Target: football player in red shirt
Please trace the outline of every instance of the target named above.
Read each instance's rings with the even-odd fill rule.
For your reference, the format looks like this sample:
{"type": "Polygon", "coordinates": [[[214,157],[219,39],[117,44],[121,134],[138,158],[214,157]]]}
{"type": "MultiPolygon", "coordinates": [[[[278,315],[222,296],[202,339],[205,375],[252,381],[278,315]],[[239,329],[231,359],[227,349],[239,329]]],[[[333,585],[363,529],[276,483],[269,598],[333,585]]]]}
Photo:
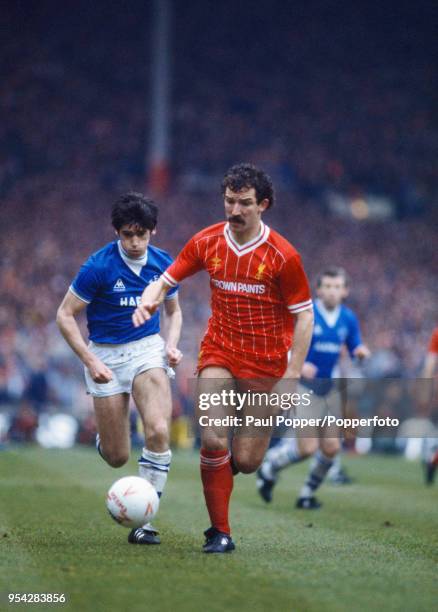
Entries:
{"type": "MultiPolygon", "coordinates": [[[[436,386],[436,375],[438,360],[438,326],[433,331],[430,341],[423,368],[422,377],[427,379],[431,379],[431,386],[427,388],[428,401],[436,401],[437,397],[434,390],[436,386]]],[[[434,481],[436,472],[438,465],[438,438],[430,438],[424,440],[426,449],[425,452],[425,474],[426,484],[431,485],[434,481]]]]}
{"type": "MultiPolygon", "coordinates": [[[[138,326],[146,322],[164,300],[167,291],[187,277],[201,270],[207,270],[210,276],[212,314],[200,350],[198,368],[199,381],[211,391],[220,393],[225,386],[239,388],[239,381],[246,379],[298,379],[310,344],[313,326],[313,310],[309,285],[298,252],[286,239],[263,223],[262,214],[274,204],[273,188],[269,176],[248,163],[231,167],[222,182],[226,221],[206,228],[193,236],[184,247],[174,262],[156,282],[150,284],[143,293],[142,302],[133,315],[134,325],[138,326]],[[292,353],[288,364],[287,353],[292,345],[292,353]]],[[[207,427],[201,434],[201,475],[211,526],[206,532],[205,552],[227,552],[234,549],[228,518],[228,507],[233,485],[233,473],[253,473],[260,465],[269,444],[270,432],[253,436],[233,436],[231,443],[227,434],[207,427]]],[[[228,412],[223,406],[215,415],[224,415],[228,412]]]]}
{"type": "Polygon", "coordinates": [[[424,377],[429,378],[433,377],[436,368],[438,355],[438,326],[434,330],[430,339],[429,345],[424,367],[424,377]]]}

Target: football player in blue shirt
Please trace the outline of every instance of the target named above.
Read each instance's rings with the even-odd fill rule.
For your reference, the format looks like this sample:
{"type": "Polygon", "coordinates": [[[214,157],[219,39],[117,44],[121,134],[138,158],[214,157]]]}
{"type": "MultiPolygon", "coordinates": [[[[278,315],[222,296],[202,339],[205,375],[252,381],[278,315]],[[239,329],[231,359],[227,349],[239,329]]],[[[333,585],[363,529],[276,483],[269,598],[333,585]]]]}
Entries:
{"type": "MultiPolygon", "coordinates": [[[[146,286],[160,277],[173,260],[166,252],[150,244],[151,237],[155,232],[158,213],[157,207],[141,194],[130,192],[121,197],[113,206],[111,219],[117,239],[93,254],[84,264],[68,290],[57,312],[57,323],[64,338],[83,363],[87,390],[93,397],[98,432],[97,447],[103,459],[114,468],[123,466],[129,460],[130,444],[129,402],[132,396],[143,423],[146,443],[139,461],[139,474],[153,485],[160,497],[165,485],[171,460],[169,445],[169,434],[172,405],[169,377],[182,358],[182,354],[177,347],[181,331],[182,319],[176,287],[168,292],[164,307],[167,326],[166,343],[160,335],[160,317],[158,312],[143,326],[135,328],[132,322],[132,315],[146,286]],[[89,337],[87,346],[75,318],[86,308],[89,337]]],[[[131,531],[128,538],[129,543],[156,544],[160,542],[158,533],[149,523],[140,528],[131,531]]]]}
{"type": "MultiPolygon", "coordinates": [[[[332,382],[333,373],[339,361],[343,345],[347,347],[351,357],[361,360],[370,356],[369,349],[362,343],[359,325],[356,315],[342,303],[348,294],[348,276],[342,268],[328,267],[319,277],[317,283],[317,298],[314,303],[314,331],[308,355],[302,369],[302,377],[299,390],[302,394],[311,390],[313,398],[311,409],[297,410],[297,416],[305,418],[323,416],[329,412],[340,417],[340,392],[332,382]]],[[[314,455],[314,460],[305,483],[296,504],[296,508],[315,509],[322,505],[313,495],[325,478],[340,450],[340,437],[332,429],[324,428],[315,432],[315,437],[309,435],[309,428],[306,434],[282,440],[279,444],[268,451],[258,472],[257,487],[262,498],[267,502],[272,501],[272,492],[277,480],[278,471],[314,455]]]]}

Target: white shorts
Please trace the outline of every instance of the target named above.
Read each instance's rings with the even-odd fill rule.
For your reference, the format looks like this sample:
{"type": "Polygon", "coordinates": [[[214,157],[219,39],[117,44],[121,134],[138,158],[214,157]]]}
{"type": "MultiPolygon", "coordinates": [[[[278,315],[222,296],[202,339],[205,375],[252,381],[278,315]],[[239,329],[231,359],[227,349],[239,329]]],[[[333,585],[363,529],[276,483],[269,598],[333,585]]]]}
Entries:
{"type": "Polygon", "coordinates": [[[310,392],[310,389],[300,383],[298,386],[297,391],[300,395],[306,394],[310,394],[310,405],[308,406],[301,405],[296,408],[296,417],[304,419],[322,419],[327,415],[335,416],[338,418],[342,417],[342,411],[341,394],[335,383],[331,389],[324,397],[310,392]]]}
{"type": "Polygon", "coordinates": [[[134,379],[139,374],[153,368],[163,368],[171,378],[175,373],[168,365],[165,353],[165,342],[158,333],[135,341],[123,344],[101,344],[90,341],[89,348],[112,372],[113,378],[110,382],[102,384],[93,381],[87,368],[84,368],[87,392],[91,395],[97,397],[104,397],[122,393],[131,393],[134,379]]]}

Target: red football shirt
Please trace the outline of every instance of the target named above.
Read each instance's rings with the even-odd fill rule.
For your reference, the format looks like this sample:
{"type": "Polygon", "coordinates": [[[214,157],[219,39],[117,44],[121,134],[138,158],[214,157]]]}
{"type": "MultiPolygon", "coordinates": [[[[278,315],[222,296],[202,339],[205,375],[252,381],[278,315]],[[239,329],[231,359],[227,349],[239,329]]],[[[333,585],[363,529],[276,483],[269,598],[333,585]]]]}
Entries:
{"type": "Polygon", "coordinates": [[[436,327],[433,332],[430,341],[428,349],[428,352],[438,354],[438,327],[436,327]]]}
{"type": "Polygon", "coordinates": [[[185,278],[203,269],[207,270],[210,276],[212,315],[209,320],[205,337],[229,354],[243,355],[253,359],[259,357],[271,361],[285,356],[292,343],[293,320],[290,314],[295,314],[312,307],[310,288],[299,254],[291,244],[280,235],[262,223],[259,235],[246,244],[239,245],[234,239],[227,223],[222,222],[206,228],[191,238],[173,263],[160,277],[170,286],[174,286],[185,278]]]}

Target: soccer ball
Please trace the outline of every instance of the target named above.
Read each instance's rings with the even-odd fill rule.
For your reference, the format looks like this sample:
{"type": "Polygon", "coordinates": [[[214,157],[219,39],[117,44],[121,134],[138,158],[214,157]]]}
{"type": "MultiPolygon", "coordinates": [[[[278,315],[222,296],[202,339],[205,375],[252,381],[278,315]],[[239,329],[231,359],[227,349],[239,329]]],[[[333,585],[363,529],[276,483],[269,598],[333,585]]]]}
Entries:
{"type": "Polygon", "coordinates": [[[159,503],[159,499],[156,490],[149,482],[142,478],[134,476],[129,476],[120,479],[115,482],[108,491],[106,503],[108,511],[112,518],[121,525],[131,528],[137,528],[152,520],[158,511],[159,503]]]}

